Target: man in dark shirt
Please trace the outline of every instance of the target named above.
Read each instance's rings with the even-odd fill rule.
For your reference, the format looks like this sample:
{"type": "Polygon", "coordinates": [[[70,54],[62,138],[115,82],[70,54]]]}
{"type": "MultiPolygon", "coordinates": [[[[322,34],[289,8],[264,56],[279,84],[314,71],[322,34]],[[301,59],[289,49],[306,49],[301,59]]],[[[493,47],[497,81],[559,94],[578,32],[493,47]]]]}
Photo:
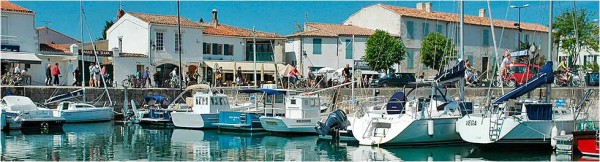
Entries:
{"type": "Polygon", "coordinates": [[[75,81],[72,85],[72,86],[76,86],[80,85],[81,81],[80,76],[81,76],[81,72],[80,71],[78,66],[77,69],[76,67],[72,74],[75,79],[75,81]]]}
{"type": "Polygon", "coordinates": [[[351,75],[349,65],[348,63],[345,68],[343,70],[343,75],[345,78],[345,82],[348,82],[350,79],[351,75]]]}

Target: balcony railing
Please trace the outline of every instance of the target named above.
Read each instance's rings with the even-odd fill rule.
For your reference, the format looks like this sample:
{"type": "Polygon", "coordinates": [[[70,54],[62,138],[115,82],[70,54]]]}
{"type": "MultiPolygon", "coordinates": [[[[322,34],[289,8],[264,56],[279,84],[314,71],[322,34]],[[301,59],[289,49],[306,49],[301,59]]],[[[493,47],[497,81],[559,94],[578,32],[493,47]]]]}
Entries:
{"type": "MultiPolygon", "coordinates": [[[[273,52],[256,52],[256,60],[259,61],[273,61],[273,52]]],[[[248,61],[252,61],[254,60],[254,56],[252,51],[250,51],[246,53],[246,60],[248,61]]]]}

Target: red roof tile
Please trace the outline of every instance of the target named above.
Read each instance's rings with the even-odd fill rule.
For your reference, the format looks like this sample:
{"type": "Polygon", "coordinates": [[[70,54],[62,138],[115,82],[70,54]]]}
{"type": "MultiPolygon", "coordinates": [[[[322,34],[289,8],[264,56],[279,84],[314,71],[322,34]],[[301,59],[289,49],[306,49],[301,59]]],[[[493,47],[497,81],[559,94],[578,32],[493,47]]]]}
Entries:
{"type": "Polygon", "coordinates": [[[54,44],[50,43],[52,44],[40,44],[39,47],[41,52],[48,52],[65,53],[70,53],[70,51],[69,46],[72,44],[54,44]]]}
{"type": "MultiPolygon", "coordinates": [[[[177,25],[177,16],[165,15],[152,14],[142,13],[132,12],[128,12],[125,14],[129,14],[146,22],[155,24],[172,25],[177,25]]],[[[181,26],[196,27],[202,27],[202,25],[196,22],[191,21],[182,17],[180,17],[180,22],[181,26]]]]}
{"type": "Polygon", "coordinates": [[[0,7],[2,11],[16,12],[29,13],[34,13],[33,11],[23,7],[15,4],[11,2],[5,0],[1,0],[3,1],[0,1],[0,7]]]}
{"type": "MultiPolygon", "coordinates": [[[[429,12],[413,8],[410,8],[395,6],[381,4],[377,4],[382,7],[398,14],[404,16],[434,20],[446,21],[453,22],[459,22],[460,18],[458,14],[445,13],[441,12],[434,12],[436,11],[429,12]]],[[[464,20],[465,24],[477,25],[484,26],[490,26],[490,19],[486,17],[472,16],[465,15],[464,20]]],[[[521,22],[521,29],[525,30],[544,32],[548,32],[548,28],[542,25],[530,23],[525,23],[521,22]]],[[[494,27],[502,27],[511,29],[515,29],[517,28],[513,25],[518,22],[509,21],[494,19],[494,27]]]]}
{"type": "Polygon", "coordinates": [[[311,36],[332,37],[336,37],[342,35],[350,35],[367,36],[371,35],[376,31],[374,30],[368,29],[360,27],[349,25],[333,24],[311,23],[306,23],[305,26],[305,31],[289,35],[289,37],[304,36],[311,36]]]}
{"type": "MultiPolygon", "coordinates": [[[[218,24],[217,28],[211,23],[201,23],[201,24],[206,27],[202,30],[204,34],[215,35],[234,36],[239,37],[253,37],[253,33],[252,29],[249,29],[232,26],[222,24],[218,24]]],[[[261,38],[284,38],[284,37],[276,33],[271,33],[259,31],[256,31],[256,37],[261,38]]]]}

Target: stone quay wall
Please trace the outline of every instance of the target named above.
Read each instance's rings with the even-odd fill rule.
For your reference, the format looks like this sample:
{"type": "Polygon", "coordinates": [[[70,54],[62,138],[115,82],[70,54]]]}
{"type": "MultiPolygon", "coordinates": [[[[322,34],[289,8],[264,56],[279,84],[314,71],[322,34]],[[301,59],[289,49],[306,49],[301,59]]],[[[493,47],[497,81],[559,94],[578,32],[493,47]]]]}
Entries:
{"type": "MultiPolygon", "coordinates": [[[[80,89],[80,87],[28,86],[0,86],[0,95],[4,95],[9,91],[16,95],[21,95],[29,97],[35,102],[42,103],[51,96],[61,94],[80,89]]],[[[552,99],[565,99],[568,105],[574,105],[581,99],[584,91],[589,90],[593,90],[592,95],[588,102],[588,112],[593,119],[598,119],[598,112],[600,108],[599,101],[599,93],[600,91],[598,87],[575,88],[564,88],[552,88],[552,99]]],[[[127,95],[129,100],[134,100],[139,108],[144,102],[144,97],[149,94],[161,95],[167,97],[172,100],[179,95],[182,91],[178,89],[156,88],[128,88],[127,95]]],[[[465,88],[465,99],[479,103],[483,103],[487,101],[488,88],[465,88]]],[[[94,105],[101,106],[108,102],[108,98],[105,96],[104,89],[100,88],[86,88],[86,97],[87,101],[97,101],[94,105]]],[[[109,88],[108,90],[115,107],[115,112],[122,112],[125,96],[125,88],[109,88]]],[[[352,94],[351,88],[340,88],[336,97],[338,102],[349,98],[352,94]]],[[[404,90],[402,88],[378,88],[379,92],[379,96],[391,96],[393,93],[404,90]]],[[[373,95],[373,89],[362,89],[358,88],[354,91],[356,97],[367,97],[373,95]]],[[[545,88],[539,88],[530,93],[532,99],[542,99],[546,97],[545,88]]],[[[430,93],[430,89],[422,88],[413,91],[411,95],[424,96],[430,93]]],[[[458,88],[448,88],[448,96],[454,98],[459,97],[458,88]]],[[[233,98],[236,96],[247,97],[242,95],[237,94],[235,90],[226,88],[223,92],[233,98]]],[[[502,88],[492,88],[490,94],[494,97],[499,97],[502,93],[502,88]]],[[[328,90],[320,93],[321,96],[325,96],[332,97],[336,91],[334,90],[328,90]]],[[[508,93],[511,89],[505,88],[503,93],[508,93]]],[[[57,105],[49,104],[48,108],[53,108],[57,105]]],[[[526,94],[520,98],[527,98],[526,94]]],[[[188,92],[187,96],[193,92],[188,92]]]]}

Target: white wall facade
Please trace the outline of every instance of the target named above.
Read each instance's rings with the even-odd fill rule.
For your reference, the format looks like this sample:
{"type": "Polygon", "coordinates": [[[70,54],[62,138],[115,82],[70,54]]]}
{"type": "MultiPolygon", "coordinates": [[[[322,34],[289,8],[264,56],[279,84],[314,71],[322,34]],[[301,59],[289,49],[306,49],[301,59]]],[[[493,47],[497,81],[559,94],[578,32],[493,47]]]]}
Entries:
{"type": "MultiPolygon", "coordinates": [[[[120,57],[115,52],[113,61],[114,67],[114,81],[121,81],[127,78],[127,75],[135,74],[137,70],[137,65],[144,65],[144,67],[151,67],[151,73],[156,72],[156,67],[165,64],[173,64],[179,67],[179,51],[176,51],[175,44],[178,26],[154,24],[150,24],[128,14],[126,14],[107,30],[107,38],[109,42],[108,49],[119,48],[119,39],[121,39],[121,53],[143,54],[148,57],[120,57]],[[156,39],[157,33],[163,33],[163,49],[158,49],[156,39]]],[[[182,50],[181,59],[182,69],[185,74],[188,65],[194,65],[198,66],[203,60],[202,46],[203,40],[202,27],[193,27],[181,26],[181,43],[182,50]]]]}
{"type": "Polygon", "coordinates": [[[1,29],[2,45],[16,45],[20,46],[20,52],[30,52],[34,53],[38,51],[39,48],[38,43],[38,38],[37,33],[35,27],[35,14],[33,13],[10,12],[2,11],[1,13],[2,25],[1,29]]]}
{"type": "MultiPolygon", "coordinates": [[[[245,40],[241,38],[237,37],[222,36],[210,35],[204,35],[203,43],[208,43],[213,44],[211,43],[226,44],[233,45],[233,55],[218,54],[212,54],[212,45],[211,47],[211,51],[209,51],[203,55],[204,60],[214,60],[235,61],[245,61],[246,53],[245,48],[245,40]]],[[[201,43],[200,46],[200,50],[203,50],[202,45],[201,43]]]]}
{"type": "Polygon", "coordinates": [[[58,44],[77,43],[78,43],[78,40],[55,31],[48,28],[43,28],[36,30],[38,31],[39,41],[40,44],[48,44],[53,43],[58,44]]]}
{"type": "Polygon", "coordinates": [[[286,43],[286,53],[289,54],[286,59],[288,64],[293,64],[295,63],[303,75],[307,75],[308,66],[317,67],[330,67],[336,69],[345,67],[348,63],[352,68],[354,65],[354,60],[360,60],[365,54],[365,52],[367,37],[363,36],[354,36],[354,43],[352,36],[341,36],[339,37],[322,37],[290,38],[286,43]],[[314,46],[313,39],[321,39],[321,54],[315,53],[313,52],[314,46]],[[346,57],[346,46],[352,45],[352,57],[346,57]],[[302,49],[306,52],[306,56],[301,60],[302,49]],[[292,53],[295,57],[290,57],[292,53]],[[349,44],[346,43],[348,39],[349,44]]]}
{"type": "MultiPolygon", "coordinates": [[[[373,5],[362,9],[348,18],[344,23],[346,25],[352,25],[375,30],[379,29],[401,37],[409,53],[412,52],[413,59],[413,64],[412,68],[408,68],[408,58],[401,62],[400,67],[396,66],[397,70],[401,72],[410,72],[419,73],[424,72],[431,76],[437,72],[425,67],[420,63],[419,54],[424,35],[424,24],[428,24],[429,33],[437,32],[437,25],[440,25],[442,34],[453,41],[457,50],[459,41],[457,35],[459,24],[458,22],[453,22],[432,20],[403,16],[397,14],[378,5],[373,5]],[[413,37],[410,39],[407,27],[407,22],[412,22],[413,25],[412,30],[413,37]]],[[[482,66],[483,59],[487,60],[487,69],[491,69],[493,61],[495,57],[492,33],[490,26],[482,26],[465,24],[464,34],[465,50],[465,59],[472,59],[473,67],[479,70],[486,70],[482,66]],[[488,44],[484,44],[484,38],[488,38],[488,44]],[[487,30],[488,36],[484,37],[484,30],[487,30]]],[[[501,59],[505,49],[509,49],[509,51],[517,51],[517,39],[518,29],[504,29],[501,27],[495,27],[496,42],[498,45],[498,59],[501,59]]],[[[547,32],[522,30],[521,35],[521,40],[525,41],[527,39],[532,43],[536,44],[538,51],[546,56],[548,44],[547,42],[548,36],[547,32]]]]}

